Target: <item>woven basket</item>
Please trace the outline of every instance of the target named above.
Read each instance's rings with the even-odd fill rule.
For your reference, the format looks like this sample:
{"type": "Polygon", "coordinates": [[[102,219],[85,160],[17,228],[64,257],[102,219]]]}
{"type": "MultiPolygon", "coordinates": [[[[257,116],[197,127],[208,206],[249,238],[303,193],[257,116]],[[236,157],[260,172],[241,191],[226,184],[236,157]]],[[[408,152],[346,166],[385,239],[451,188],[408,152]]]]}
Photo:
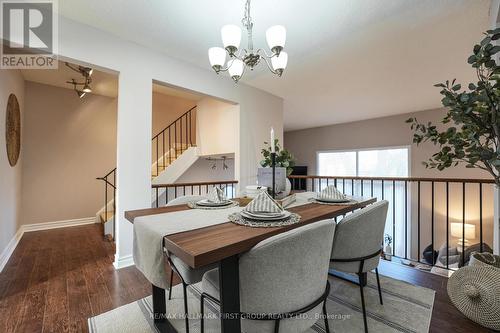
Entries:
{"type": "Polygon", "coordinates": [[[482,253],[479,253],[475,252],[471,254],[469,265],[472,266],[476,265],[481,266],[479,265],[486,266],[492,266],[500,269],[500,256],[491,254],[491,253],[486,252],[482,253]]]}
{"type": "Polygon", "coordinates": [[[471,261],[469,266],[461,268],[457,271],[449,278],[447,288],[448,294],[453,304],[467,317],[477,323],[488,328],[496,330],[500,330],[500,268],[498,268],[500,257],[489,254],[482,253],[476,253],[471,256],[471,261]]]}

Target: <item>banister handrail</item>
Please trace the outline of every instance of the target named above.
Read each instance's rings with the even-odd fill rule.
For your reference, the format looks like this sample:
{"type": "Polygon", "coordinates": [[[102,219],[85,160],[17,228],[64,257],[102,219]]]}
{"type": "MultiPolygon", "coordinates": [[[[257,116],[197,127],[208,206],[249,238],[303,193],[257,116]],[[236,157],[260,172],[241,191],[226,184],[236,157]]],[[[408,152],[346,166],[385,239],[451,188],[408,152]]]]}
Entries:
{"type": "Polygon", "coordinates": [[[215,185],[236,184],[239,182],[236,180],[230,180],[228,181],[217,181],[197,182],[176,183],[164,184],[152,184],[152,188],[164,188],[181,187],[200,186],[215,185]]]}
{"type": "Polygon", "coordinates": [[[307,175],[291,175],[287,178],[296,179],[329,179],[362,180],[396,181],[423,182],[440,182],[473,183],[493,184],[496,182],[492,179],[468,178],[449,178],[427,177],[380,177],[340,176],[329,176],[307,175]]]}

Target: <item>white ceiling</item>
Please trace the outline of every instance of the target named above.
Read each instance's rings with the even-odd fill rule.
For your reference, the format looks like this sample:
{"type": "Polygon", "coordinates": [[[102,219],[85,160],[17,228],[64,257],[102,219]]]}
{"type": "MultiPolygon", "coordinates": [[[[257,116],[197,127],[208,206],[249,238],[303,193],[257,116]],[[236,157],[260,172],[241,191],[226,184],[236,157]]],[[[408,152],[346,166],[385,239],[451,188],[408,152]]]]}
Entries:
{"type": "MultiPolygon", "coordinates": [[[[28,81],[40,83],[62,88],[73,89],[73,85],[65,83],[74,79],[79,82],[83,82],[84,81],[82,76],[65,65],[65,63],[60,61],[58,64],[58,68],[53,70],[39,69],[27,69],[21,70],[24,79],[28,81]]],[[[100,71],[94,70],[92,74],[92,83],[90,84],[93,94],[110,97],[117,97],[118,81],[118,76],[100,71]]],[[[77,67],[77,64],[72,66],[77,67]]]]}
{"type": "MultiPolygon", "coordinates": [[[[290,130],[358,120],[433,108],[440,106],[440,96],[433,84],[448,79],[457,78],[464,83],[474,79],[473,72],[465,62],[474,43],[481,39],[481,33],[488,28],[490,0],[252,0],[252,15],[254,22],[254,43],[256,47],[266,47],[265,31],[270,25],[283,24],[287,29],[286,49],[289,55],[289,64],[283,78],[275,78],[264,67],[245,77],[244,82],[284,98],[285,114],[285,129],[290,130]]],[[[160,51],[208,70],[207,48],[221,44],[219,31],[221,26],[228,23],[239,23],[243,14],[244,0],[139,0],[125,2],[118,0],[67,0],[59,2],[59,10],[62,15],[111,33],[117,36],[160,51]]]]}
{"type": "MultiPolygon", "coordinates": [[[[66,82],[74,79],[79,82],[83,82],[83,77],[65,65],[65,62],[59,61],[58,68],[53,70],[37,69],[25,69],[21,70],[24,80],[69,89],[73,89],[73,85],[66,82]]],[[[92,81],[90,85],[92,89],[92,94],[116,98],[118,95],[118,75],[105,72],[94,69],[92,76],[92,81]]],[[[193,101],[198,101],[205,96],[193,92],[155,83],[153,81],[153,92],[185,99],[193,101]]],[[[79,65],[72,64],[75,68],[79,65]]]]}

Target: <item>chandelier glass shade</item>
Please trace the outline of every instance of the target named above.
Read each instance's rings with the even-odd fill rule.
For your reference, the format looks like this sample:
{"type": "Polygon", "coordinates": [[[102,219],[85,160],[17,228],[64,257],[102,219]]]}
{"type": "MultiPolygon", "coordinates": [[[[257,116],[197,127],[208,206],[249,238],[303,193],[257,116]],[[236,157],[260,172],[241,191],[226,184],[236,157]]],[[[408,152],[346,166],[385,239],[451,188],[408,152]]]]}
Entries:
{"type": "Polygon", "coordinates": [[[250,14],[250,0],[246,1],[244,18],[242,20],[242,25],[246,28],[248,37],[248,44],[247,48],[240,48],[242,34],[242,30],[239,26],[230,24],[224,25],[221,29],[221,37],[224,48],[218,47],[211,47],[208,51],[209,60],[210,64],[216,73],[227,71],[233,80],[238,83],[248,67],[252,71],[263,59],[269,70],[274,74],[281,77],[287,65],[288,59],[287,53],[283,51],[286,40],[286,28],[280,25],[274,25],[267,29],[266,34],[266,40],[271,53],[269,54],[263,49],[254,50],[252,33],[253,23],[250,14]],[[225,63],[228,56],[229,60],[225,63]]]}

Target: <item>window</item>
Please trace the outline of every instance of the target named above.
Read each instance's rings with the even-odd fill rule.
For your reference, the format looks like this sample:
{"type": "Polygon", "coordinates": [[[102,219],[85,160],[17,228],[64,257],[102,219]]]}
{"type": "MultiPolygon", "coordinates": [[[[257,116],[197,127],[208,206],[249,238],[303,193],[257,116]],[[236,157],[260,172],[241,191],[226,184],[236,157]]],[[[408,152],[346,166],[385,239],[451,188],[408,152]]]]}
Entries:
{"type": "Polygon", "coordinates": [[[318,152],[318,175],[325,176],[353,176],[376,177],[407,177],[409,173],[409,149],[405,147],[397,147],[395,148],[373,149],[345,151],[328,151],[318,152]]]}
{"type": "MultiPolygon", "coordinates": [[[[349,150],[345,151],[321,151],[317,153],[317,167],[318,175],[322,176],[345,177],[409,177],[409,147],[391,147],[389,148],[349,150]]],[[[338,190],[349,195],[360,196],[374,196],[380,200],[384,199],[389,201],[389,212],[384,233],[394,236],[393,252],[397,255],[403,256],[405,252],[404,245],[404,238],[405,205],[399,204],[393,207],[395,202],[400,203],[404,202],[405,198],[404,182],[360,180],[343,179],[336,179],[334,183],[338,190]]],[[[322,179],[319,185],[322,189],[333,182],[322,179]]]]}

